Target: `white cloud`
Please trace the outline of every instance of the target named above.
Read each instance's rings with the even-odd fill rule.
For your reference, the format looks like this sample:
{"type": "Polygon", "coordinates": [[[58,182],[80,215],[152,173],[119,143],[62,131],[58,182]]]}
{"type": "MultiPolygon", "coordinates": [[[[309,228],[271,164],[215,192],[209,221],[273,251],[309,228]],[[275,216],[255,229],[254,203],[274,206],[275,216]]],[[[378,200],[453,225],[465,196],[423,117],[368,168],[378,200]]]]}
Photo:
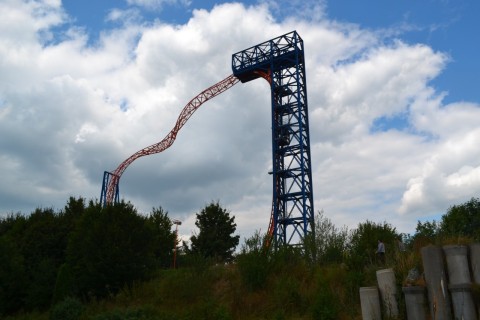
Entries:
{"type": "MultiPolygon", "coordinates": [[[[448,206],[468,198],[480,191],[480,158],[474,144],[479,134],[476,127],[480,116],[478,103],[442,104],[442,94],[429,83],[447,67],[449,57],[425,45],[409,45],[400,40],[384,41],[382,33],[363,29],[357,25],[329,21],[323,14],[310,19],[293,15],[277,22],[268,4],[246,7],[238,3],[217,5],[210,11],[196,9],[187,24],[173,25],[158,21],[148,25],[139,25],[134,18],[117,29],[103,31],[95,46],[91,46],[84,30],[71,28],[62,40],[47,45],[38,34],[68,19],[57,1],[31,2],[5,1],[0,4],[0,173],[0,212],[31,211],[36,205],[62,207],[70,194],[92,198],[99,197],[103,170],[112,170],[131,154],[162,139],[170,130],[184,105],[199,92],[230,74],[231,54],[261,42],[296,29],[305,41],[315,205],[337,224],[353,226],[367,219],[392,223],[401,231],[411,231],[420,217],[444,212],[448,206]],[[375,131],[373,125],[378,119],[394,117],[404,115],[405,130],[375,131]]],[[[120,189],[123,196],[144,211],[161,204],[172,216],[190,221],[181,226],[187,235],[193,228],[192,214],[212,200],[218,200],[236,215],[238,227],[243,237],[268,226],[272,181],[268,173],[271,158],[269,86],[265,81],[259,80],[239,85],[201,107],[181,131],[174,145],[162,154],[139,159],[129,167],[122,178],[120,189]]],[[[117,12],[109,17],[128,21],[117,12]]],[[[159,1],[136,5],[162,5],[159,1]]],[[[139,12],[121,12],[128,16],[139,12]]]]}
{"type": "Polygon", "coordinates": [[[190,0],[127,0],[127,3],[131,5],[135,5],[143,7],[148,9],[155,10],[161,9],[164,5],[180,4],[180,5],[184,6],[188,6],[192,3],[191,2],[190,0]]]}

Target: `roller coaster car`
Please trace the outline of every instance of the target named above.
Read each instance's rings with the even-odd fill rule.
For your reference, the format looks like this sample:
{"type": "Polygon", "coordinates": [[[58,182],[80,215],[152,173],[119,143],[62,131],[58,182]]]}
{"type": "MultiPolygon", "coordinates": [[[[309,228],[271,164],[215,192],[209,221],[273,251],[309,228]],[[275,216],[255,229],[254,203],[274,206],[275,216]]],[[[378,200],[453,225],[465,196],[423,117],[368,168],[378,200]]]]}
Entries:
{"type": "Polygon", "coordinates": [[[280,133],[277,139],[279,147],[280,146],[286,146],[290,144],[290,135],[288,131],[288,129],[284,128],[283,127],[280,131],[280,133]]]}
{"type": "Polygon", "coordinates": [[[288,85],[281,85],[283,86],[278,86],[274,88],[275,93],[279,95],[281,97],[289,96],[289,95],[293,94],[292,90],[290,89],[288,85]]]}

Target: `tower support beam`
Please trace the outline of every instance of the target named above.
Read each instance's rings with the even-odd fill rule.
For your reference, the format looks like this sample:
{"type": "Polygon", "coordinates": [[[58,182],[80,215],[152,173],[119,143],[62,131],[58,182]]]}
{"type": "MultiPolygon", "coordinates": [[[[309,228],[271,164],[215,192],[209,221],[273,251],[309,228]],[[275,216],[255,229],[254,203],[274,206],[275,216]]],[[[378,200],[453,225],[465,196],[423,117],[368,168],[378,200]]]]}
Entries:
{"type": "Polygon", "coordinates": [[[243,82],[247,82],[262,77],[269,81],[271,89],[272,157],[273,195],[271,224],[269,231],[276,246],[285,244],[300,245],[306,236],[314,231],[314,216],[308,112],[304,51],[303,41],[296,31],[281,36],[236,53],[232,55],[232,69],[235,76],[243,82]]]}

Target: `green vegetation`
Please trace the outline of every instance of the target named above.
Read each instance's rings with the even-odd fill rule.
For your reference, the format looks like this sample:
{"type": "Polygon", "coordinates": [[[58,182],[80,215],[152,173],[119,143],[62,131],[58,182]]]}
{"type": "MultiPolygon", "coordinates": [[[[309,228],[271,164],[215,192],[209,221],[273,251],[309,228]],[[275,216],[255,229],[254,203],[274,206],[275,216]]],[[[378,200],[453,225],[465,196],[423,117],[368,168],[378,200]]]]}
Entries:
{"type": "Polygon", "coordinates": [[[167,214],[161,209],[154,209],[149,216],[139,215],[131,204],[123,202],[102,208],[99,204],[92,201],[86,206],[84,199],[70,198],[63,211],[56,212],[52,209],[37,209],[28,217],[19,214],[10,216],[0,221],[0,257],[2,261],[0,269],[0,316],[17,313],[21,311],[44,311],[72,296],[84,302],[111,297],[125,288],[131,287],[135,282],[149,279],[160,267],[169,266],[174,237],[167,214]],[[158,247],[166,249],[159,252],[158,247]]]}
{"type": "MultiPolygon", "coordinates": [[[[394,268],[399,286],[422,280],[407,278],[410,269],[422,270],[419,249],[426,244],[464,243],[479,240],[480,206],[478,199],[473,199],[464,204],[452,206],[439,222],[418,222],[415,235],[400,234],[388,223],[362,222],[354,229],[338,228],[320,211],[316,217],[315,237],[305,239],[304,250],[292,247],[284,247],[274,250],[265,246],[264,235],[258,232],[244,241],[236,255],[234,251],[239,242],[234,217],[217,203],[210,203],[196,215],[199,232],[192,239],[191,248],[184,244],[179,257],[179,269],[172,269],[172,247],[176,240],[169,214],[161,208],[153,208],[150,214],[139,214],[131,204],[123,202],[103,208],[96,202],[70,198],[63,210],[56,212],[52,209],[38,209],[28,216],[13,213],[0,221],[0,317],[7,319],[147,319],[360,319],[359,287],[376,285],[376,269],[388,267],[394,268]],[[387,249],[385,265],[381,267],[375,259],[377,239],[382,239],[387,249]],[[401,238],[406,249],[399,247],[401,238]]],[[[401,311],[400,319],[405,319],[405,314],[401,311]]]]}
{"type": "Polygon", "coordinates": [[[219,203],[212,203],[205,207],[201,212],[196,214],[196,221],[195,225],[199,228],[199,234],[191,236],[191,247],[190,252],[204,257],[213,259],[216,263],[231,261],[236,247],[239,242],[239,236],[232,236],[236,229],[236,225],[234,221],[234,217],[230,217],[230,213],[225,209],[221,207],[219,203]]]}

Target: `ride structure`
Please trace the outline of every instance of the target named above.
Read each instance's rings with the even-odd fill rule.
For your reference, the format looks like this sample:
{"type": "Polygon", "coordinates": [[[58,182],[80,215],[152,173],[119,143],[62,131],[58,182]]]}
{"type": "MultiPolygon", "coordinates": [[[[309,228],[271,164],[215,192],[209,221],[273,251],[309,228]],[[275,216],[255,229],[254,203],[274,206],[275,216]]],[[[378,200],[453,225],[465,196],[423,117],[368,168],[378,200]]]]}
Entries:
{"type": "Polygon", "coordinates": [[[269,231],[275,246],[279,245],[299,243],[306,235],[314,230],[314,216],[309,129],[306,79],[305,68],[304,47],[303,40],[295,31],[233,54],[232,61],[233,74],[243,83],[262,77],[270,83],[271,91],[272,157],[273,194],[272,207],[272,216],[269,231]]]}
{"type": "Polygon", "coordinates": [[[303,239],[309,234],[314,232],[314,216],[308,110],[304,50],[303,41],[296,30],[239,52],[232,55],[232,75],[200,93],[185,106],[171,132],[160,142],[137,152],[126,160],[112,173],[105,170],[100,201],[104,204],[119,200],[119,191],[118,186],[121,175],[130,164],[139,157],[160,152],[172,145],[179,130],[196,110],[205,102],[230,88],[239,81],[243,83],[262,77],[268,81],[271,89],[272,158],[273,195],[270,223],[268,231],[267,244],[273,243],[275,247],[288,244],[301,245],[303,239]]]}
{"type": "Polygon", "coordinates": [[[119,201],[119,181],[121,176],[128,166],[136,160],[141,157],[162,152],[171,146],[174,142],[179,131],[193,114],[202,104],[227,90],[240,81],[232,75],[228,76],[228,77],[203,91],[190,101],[182,110],[173,129],[159,142],[138,151],[125,160],[112,172],[105,171],[103,178],[102,189],[100,199],[100,203],[104,205],[119,201]]]}

